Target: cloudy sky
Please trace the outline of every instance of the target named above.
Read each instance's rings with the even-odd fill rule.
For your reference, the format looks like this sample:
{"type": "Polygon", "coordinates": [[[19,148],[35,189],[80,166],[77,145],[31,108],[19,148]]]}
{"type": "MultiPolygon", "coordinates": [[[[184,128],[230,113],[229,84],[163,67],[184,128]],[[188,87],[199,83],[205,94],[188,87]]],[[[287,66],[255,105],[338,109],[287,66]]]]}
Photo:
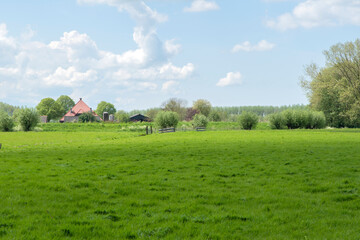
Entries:
{"type": "Polygon", "coordinates": [[[360,0],[253,0],[249,1],[229,0],[36,0],[13,0],[0,2],[0,101],[16,105],[35,106],[42,98],[49,97],[56,98],[61,95],[69,95],[75,100],[81,97],[93,108],[102,100],[111,102],[119,109],[129,110],[157,107],[170,97],[185,98],[190,104],[198,98],[208,99],[215,106],[274,105],[307,104],[307,100],[299,85],[299,78],[303,73],[304,66],[313,62],[324,66],[322,51],[339,42],[352,41],[360,36],[360,0]]]}

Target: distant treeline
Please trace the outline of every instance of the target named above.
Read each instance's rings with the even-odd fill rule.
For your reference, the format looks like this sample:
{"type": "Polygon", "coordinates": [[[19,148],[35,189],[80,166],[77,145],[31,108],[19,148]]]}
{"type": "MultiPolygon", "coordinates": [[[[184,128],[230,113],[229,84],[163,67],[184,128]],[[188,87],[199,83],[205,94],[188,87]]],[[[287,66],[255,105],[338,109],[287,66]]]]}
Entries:
{"type": "Polygon", "coordinates": [[[274,106],[242,106],[222,107],[212,107],[212,110],[216,111],[223,112],[229,115],[239,115],[244,111],[248,112],[252,112],[256,114],[261,117],[274,113],[281,112],[288,109],[299,110],[303,110],[308,109],[308,105],[302,105],[297,104],[299,105],[294,105],[274,106]]]}
{"type": "Polygon", "coordinates": [[[0,102],[0,112],[5,112],[9,114],[11,116],[12,116],[15,110],[18,109],[19,109],[19,107],[10,105],[2,102],[0,102]]]}

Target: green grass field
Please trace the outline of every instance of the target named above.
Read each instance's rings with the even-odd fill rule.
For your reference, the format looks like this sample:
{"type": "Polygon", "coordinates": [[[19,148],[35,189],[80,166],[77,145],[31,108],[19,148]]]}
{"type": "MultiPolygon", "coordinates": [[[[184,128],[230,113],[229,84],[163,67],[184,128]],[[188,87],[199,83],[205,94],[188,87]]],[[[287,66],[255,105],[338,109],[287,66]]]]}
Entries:
{"type": "Polygon", "coordinates": [[[359,239],[360,233],[360,136],[357,130],[334,131],[330,130],[259,131],[229,131],[183,132],[142,136],[137,132],[28,132],[0,133],[0,141],[3,145],[0,151],[0,239],[7,239],[228,239],[359,239]]]}

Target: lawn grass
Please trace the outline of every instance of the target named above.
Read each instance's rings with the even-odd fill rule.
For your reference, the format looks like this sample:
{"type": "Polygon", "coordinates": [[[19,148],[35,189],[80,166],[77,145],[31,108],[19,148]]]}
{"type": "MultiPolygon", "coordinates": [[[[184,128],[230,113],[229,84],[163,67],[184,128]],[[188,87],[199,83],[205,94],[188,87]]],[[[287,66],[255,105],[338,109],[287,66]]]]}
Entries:
{"type": "Polygon", "coordinates": [[[0,152],[0,238],[7,239],[178,239],[358,239],[360,235],[360,199],[359,195],[360,179],[360,136],[357,131],[305,130],[275,131],[229,131],[183,132],[142,136],[135,132],[28,132],[0,133],[0,143],[4,144],[0,152]]]}

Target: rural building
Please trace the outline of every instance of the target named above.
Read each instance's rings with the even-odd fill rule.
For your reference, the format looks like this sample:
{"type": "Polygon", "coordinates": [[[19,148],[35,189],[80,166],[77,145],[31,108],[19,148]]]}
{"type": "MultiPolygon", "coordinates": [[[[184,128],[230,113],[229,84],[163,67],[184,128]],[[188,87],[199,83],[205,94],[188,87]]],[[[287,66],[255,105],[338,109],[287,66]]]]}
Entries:
{"type": "Polygon", "coordinates": [[[83,102],[81,97],[80,99],[75,105],[75,106],[70,109],[60,120],[61,123],[66,122],[76,122],[79,120],[79,116],[84,113],[89,112],[91,112],[96,119],[98,121],[102,120],[84,101],[83,102]]]}
{"type": "Polygon", "coordinates": [[[141,114],[138,114],[131,116],[130,119],[131,122],[150,122],[151,120],[150,118],[141,114]]]}

